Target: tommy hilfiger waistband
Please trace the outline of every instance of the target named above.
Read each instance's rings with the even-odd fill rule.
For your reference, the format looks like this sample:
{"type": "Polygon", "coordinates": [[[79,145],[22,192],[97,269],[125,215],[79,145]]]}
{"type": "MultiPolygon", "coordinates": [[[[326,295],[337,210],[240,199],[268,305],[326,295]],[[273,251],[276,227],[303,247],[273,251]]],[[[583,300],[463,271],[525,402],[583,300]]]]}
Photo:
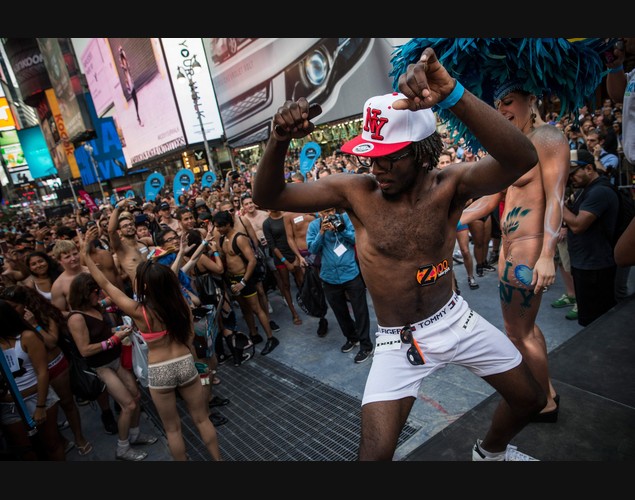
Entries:
{"type": "MultiPolygon", "coordinates": [[[[427,327],[446,317],[450,312],[453,309],[458,305],[459,297],[455,292],[449,300],[441,309],[439,309],[436,313],[425,319],[411,323],[410,325],[413,331],[427,327]]],[[[403,327],[404,326],[385,327],[377,325],[378,332],[377,333],[381,335],[394,334],[399,334],[403,327]]]]}

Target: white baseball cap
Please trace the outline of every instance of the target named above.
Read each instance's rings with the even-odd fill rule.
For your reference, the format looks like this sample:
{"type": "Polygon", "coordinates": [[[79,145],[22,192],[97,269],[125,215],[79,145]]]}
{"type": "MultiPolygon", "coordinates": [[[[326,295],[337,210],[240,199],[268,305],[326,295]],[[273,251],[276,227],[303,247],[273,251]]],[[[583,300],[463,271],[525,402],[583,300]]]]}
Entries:
{"type": "Polygon", "coordinates": [[[407,98],[404,94],[395,92],[369,98],[364,105],[363,114],[363,131],[361,135],[345,143],[341,148],[344,153],[367,157],[379,157],[391,154],[415,142],[425,139],[436,131],[436,117],[431,109],[424,109],[416,111],[395,109],[391,106],[397,100],[407,98]]]}

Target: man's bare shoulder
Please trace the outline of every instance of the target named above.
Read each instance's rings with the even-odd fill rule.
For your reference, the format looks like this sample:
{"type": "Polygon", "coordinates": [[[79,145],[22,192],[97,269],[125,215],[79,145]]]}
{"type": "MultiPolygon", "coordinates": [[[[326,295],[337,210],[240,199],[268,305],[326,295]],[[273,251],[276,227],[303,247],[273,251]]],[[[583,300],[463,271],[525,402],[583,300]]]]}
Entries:
{"type": "Polygon", "coordinates": [[[67,282],[67,279],[63,277],[65,276],[62,274],[52,283],[51,288],[51,293],[53,294],[57,293],[61,291],[63,287],[65,282],[67,282]]]}

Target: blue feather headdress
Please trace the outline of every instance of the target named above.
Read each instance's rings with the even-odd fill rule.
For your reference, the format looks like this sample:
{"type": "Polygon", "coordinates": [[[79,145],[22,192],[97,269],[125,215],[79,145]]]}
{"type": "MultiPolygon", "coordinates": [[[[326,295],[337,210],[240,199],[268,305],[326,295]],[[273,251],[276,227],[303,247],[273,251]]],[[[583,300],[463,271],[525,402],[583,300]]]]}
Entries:
{"type": "MultiPolygon", "coordinates": [[[[464,87],[487,103],[493,105],[496,97],[503,95],[502,87],[508,83],[538,96],[554,94],[561,102],[560,116],[572,113],[577,121],[578,111],[595,92],[607,71],[602,56],[603,51],[610,50],[617,38],[586,38],[576,39],[554,38],[414,38],[394,50],[391,61],[392,65],[393,88],[398,91],[398,77],[406,71],[408,65],[417,62],[424,49],[429,46],[433,48],[441,63],[451,75],[462,83],[464,87]]],[[[445,123],[450,133],[465,139],[466,145],[474,151],[481,148],[479,141],[470,133],[466,126],[448,110],[435,109],[441,121],[445,123]]]]}

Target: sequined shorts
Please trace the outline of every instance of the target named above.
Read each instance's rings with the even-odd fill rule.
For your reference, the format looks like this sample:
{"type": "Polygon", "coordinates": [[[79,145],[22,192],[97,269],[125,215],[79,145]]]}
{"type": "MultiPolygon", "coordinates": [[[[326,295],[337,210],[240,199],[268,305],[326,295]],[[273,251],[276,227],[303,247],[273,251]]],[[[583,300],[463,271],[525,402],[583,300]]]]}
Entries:
{"type": "Polygon", "coordinates": [[[199,377],[192,354],[188,354],[181,357],[170,360],[148,365],[148,384],[150,389],[172,389],[186,385],[199,377]]]}

